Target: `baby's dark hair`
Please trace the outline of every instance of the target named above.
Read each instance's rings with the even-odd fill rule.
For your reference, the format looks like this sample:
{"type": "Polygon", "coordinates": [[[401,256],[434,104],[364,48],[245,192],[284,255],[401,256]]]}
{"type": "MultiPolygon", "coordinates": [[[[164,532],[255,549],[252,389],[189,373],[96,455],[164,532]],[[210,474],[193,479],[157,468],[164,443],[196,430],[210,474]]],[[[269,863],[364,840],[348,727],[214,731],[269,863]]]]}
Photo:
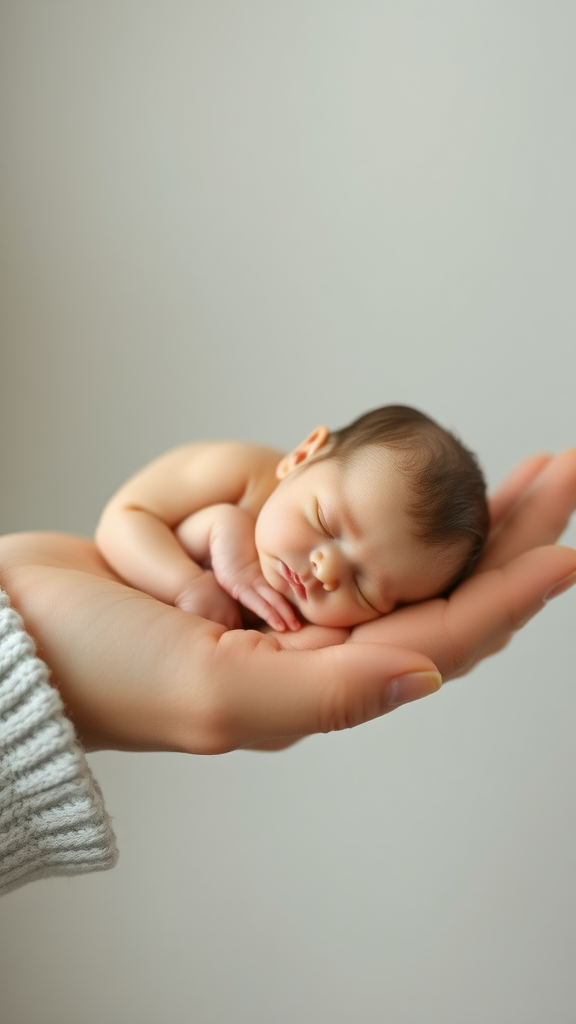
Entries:
{"type": "Polygon", "coordinates": [[[444,549],[462,544],[462,559],[447,589],[452,588],[469,574],[481,555],[488,534],[489,520],[484,476],[475,456],[455,436],[418,410],[402,405],[390,405],[368,412],[346,427],[330,433],[326,447],[326,457],[344,461],[359,449],[382,447],[393,453],[400,468],[408,476],[412,496],[406,511],[412,521],[415,537],[430,546],[444,549]]]}

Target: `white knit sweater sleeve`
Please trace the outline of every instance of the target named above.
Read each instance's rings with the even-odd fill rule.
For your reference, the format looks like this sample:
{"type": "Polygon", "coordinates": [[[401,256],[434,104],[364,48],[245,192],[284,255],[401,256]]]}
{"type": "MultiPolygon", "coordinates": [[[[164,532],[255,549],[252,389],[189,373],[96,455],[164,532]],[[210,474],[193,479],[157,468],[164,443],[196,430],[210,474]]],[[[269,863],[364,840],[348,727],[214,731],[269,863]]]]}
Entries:
{"type": "Polygon", "coordinates": [[[0,589],[0,895],[33,880],[56,875],[70,875],[111,868],[117,860],[116,842],[99,788],[92,775],[71,723],[66,717],[60,694],[50,685],[48,667],[36,656],[34,643],[26,632],[21,618],[10,606],[7,595],[0,589]]]}

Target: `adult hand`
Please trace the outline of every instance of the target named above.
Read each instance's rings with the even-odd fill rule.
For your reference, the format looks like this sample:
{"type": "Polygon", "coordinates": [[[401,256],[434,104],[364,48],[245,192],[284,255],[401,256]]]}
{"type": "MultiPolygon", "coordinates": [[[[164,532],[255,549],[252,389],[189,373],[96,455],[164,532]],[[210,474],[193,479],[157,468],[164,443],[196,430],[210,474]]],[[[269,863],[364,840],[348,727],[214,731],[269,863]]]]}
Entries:
{"type": "Polygon", "coordinates": [[[403,703],[439,689],[441,679],[429,658],[417,652],[375,643],[328,647],[300,652],[282,650],[276,637],[251,630],[226,630],[223,626],[168,605],[122,584],[103,561],[93,544],[85,539],[55,534],[30,533],[0,538],[0,581],[37,644],[39,654],[47,664],[84,745],[89,749],[176,750],[198,753],[219,753],[243,746],[284,746],[301,735],[350,727],[376,717],[403,703]]]}
{"type": "Polygon", "coordinates": [[[217,753],[245,746],[284,745],[299,736],[357,725],[437,688],[434,665],[448,678],[461,674],[483,657],[504,645],[514,631],[541,608],[544,598],[576,574],[576,552],[566,548],[537,546],[552,542],[564,528],[576,504],[576,452],[529,460],[510,476],[492,502],[494,530],[484,558],[476,573],[446,600],[434,600],[396,611],[383,619],[356,627],[351,633],[308,625],[296,634],[278,636],[250,631],[230,631],[161,603],[118,582],[89,541],[52,534],[22,534],[0,539],[0,579],[36,641],[85,744],[91,748],[184,750],[199,753],[217,753]],[[282,649],[282,645],[318,649],[303,651],[282,649]]]}

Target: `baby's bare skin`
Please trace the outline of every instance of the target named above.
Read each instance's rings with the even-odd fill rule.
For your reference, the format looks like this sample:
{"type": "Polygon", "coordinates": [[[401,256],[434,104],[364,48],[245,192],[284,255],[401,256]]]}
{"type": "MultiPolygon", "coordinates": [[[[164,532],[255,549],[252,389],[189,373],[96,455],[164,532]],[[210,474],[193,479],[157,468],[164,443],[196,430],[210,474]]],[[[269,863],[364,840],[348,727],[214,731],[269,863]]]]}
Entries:
{"type": "Polygon", "coordinates": [[[576,578],[576,551],[554,545],[576,506],[576,452],[576,448],[556,457],[540,456],[527,460],[512,473],[491,501],[492,532],[480,565],[449,597],[406,607],[347,632],[306,625],[297,633],[263,635],[251,630],[227,631],[217,624],[181,612],[121,584],[87,540],[50,534],[24,534],[0,538],[0,584],[6,589],[53,674],[84,745],[89,749],[176,750],[209,754],[250,746],[277,750],[305,734],[356,725],[439,688],[436,666],[445,680],[463,675],[482,659],[504,647],[513,634],[543,607],[543,598],[564,591],[576,578]]]}
{"type": "Polygon", "coordinates": [[[276,485],[275,469],[283,453],[274,449],[232,442],[190,444],[170,451],[142,469],[117,492],[105,508],[96,531],[96,544],[112,568],[129,584],[167,603],[237,629],[242,623],[239,600],[276,629],[299,628],[300,623],[289,603],[263,580],[254,543],[254,523],[263,504],[276,485]]]}
{"type": "Polygon", "coordinates": [[[96,532],[96,543],[109,564],[127,583],[167,603],[236,629],[243,624],[241,607],[257,615],[277,631],[298,630],[304,620],[320,625],[349,627],[378,618],[400,604],[414,603],[444,591],[453,574],[457,548],[432,555],[422,542],[415,539],[407,512],[407,485],[389,452],[365,450],[345,464],[323,456],[329,449],[329,430],[321,425],[288,455],[270,447],[232,442],[192,444],[164,454],[131,478],[106,505],[96,532]]]}

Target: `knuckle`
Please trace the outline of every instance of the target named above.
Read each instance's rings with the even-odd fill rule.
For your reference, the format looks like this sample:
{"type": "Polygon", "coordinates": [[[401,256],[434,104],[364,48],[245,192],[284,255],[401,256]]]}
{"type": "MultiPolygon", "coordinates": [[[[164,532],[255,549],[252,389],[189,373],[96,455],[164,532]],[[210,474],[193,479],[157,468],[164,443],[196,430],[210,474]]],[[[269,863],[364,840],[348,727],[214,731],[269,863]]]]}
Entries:
{"type": "Polygon", "coordinates": [[[320,706],[319,728],[322,733],[351,729],[365,721],[371,716],[365,702],[365,695],[359,690],[356,675],[352,672],[340,667],[337,680],[331,675],[326,676],[330,681],[325,688],[325,693],[320,706]]]}
{"type": "MultiPolygon", "coordinates": [[[[508,635],[518,630],[527,620],[519,607],[515,606],[511,589],[508,585],[508,575],[505,566],[495,571],[499,574],[500,580],[499,595],[500,597],[499,608],[500,627],[499,632],[503,635],[508,635]]],[[[491,642],[494,643],[494,638],[491,636],[491,642]]],[[[528,614],[528,619],[532,616],[528,614]]]]}
{"type": "Polygon", "coordinates": [[[454,630],[452,624],[449,603],[445,601],[440,618],[440,622],[444,637],[443,649],[444,653],[443,662],[443,678],[449,678],[460,672],[466,671],[469,665],[473,663],[474,658],[470,656],[470,651],[465,649],[465,645],[454,630]]]}

